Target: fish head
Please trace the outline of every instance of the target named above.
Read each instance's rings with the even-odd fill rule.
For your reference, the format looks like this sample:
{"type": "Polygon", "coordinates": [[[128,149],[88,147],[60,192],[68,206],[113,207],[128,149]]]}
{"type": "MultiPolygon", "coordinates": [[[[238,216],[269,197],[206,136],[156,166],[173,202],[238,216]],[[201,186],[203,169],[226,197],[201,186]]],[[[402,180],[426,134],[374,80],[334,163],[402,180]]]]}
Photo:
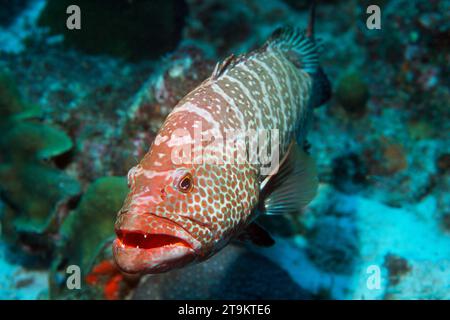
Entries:
{"type": "Polygon", "coordinates": [[[122,208],[118,213],[115,225],[116,238],[113,244],[113,252],[116,263],[122,271],[129,273],[161,273],[177,267],[181,267],[195,260],[201,245],[192,232],[192,227],[187,225],[180,213],[183,208],[183,193],[178,190],[179,187],[189,187],[191,177],[188,169],[183,169],[163,171],[157,171],[138,165],[130,170],[128,177],[130,191],[122,208]],[[183,182],[177,181],[184,178],[183,182]]]}
{"type": "Polygon", "coordinates": [[[205,260],[225,246],[244,222],[250,213],[252,205],[250,198],[257,197],[257,187],[247,187],[245,171],[239,172],[238,168],[233,166],[203,164],[189,167],[181,167],[165,172],[147,172],[148,178],[142,166],[134,167],[131,174],[131,190],[122,208],[118,214],[115,226],[116,236],[113,246],[114,258],[120,269],[127,273],[159,273],[182,267],[195,262],[205,260]]]}
{"type": "MultiPolygon", "coordinates": [[[[117,236],[112,247],[116,263],[124,271],[130,273],[159,273],[182,267],[194,262],[205,260],[225,246],[246,221],[257,201],[259,188],[255,173],[251,166],[237,163],[216,163],[206,160],[198,161],[193,154],[192,161],[177,162],[173,158],[174,148],[181,145],[173,143],[170,128],[175,128],[176,124],[168,121],[160,131],[149,151],[139,164],[130,170],[128,176],[130,191],[121,210],[118,214],[115,226],[117,236]]],[[[202,119],[176,118],[184,114],[179,113],[170,118],[178,123],[187,123],[193,128],[193,120],[201,121],[202,119]]],[[[193,142],[185,139],[183,143],[194,151],[193,142]]],[[[209,129],[208,123],[203,123],[204,129],[209,129]]]]}

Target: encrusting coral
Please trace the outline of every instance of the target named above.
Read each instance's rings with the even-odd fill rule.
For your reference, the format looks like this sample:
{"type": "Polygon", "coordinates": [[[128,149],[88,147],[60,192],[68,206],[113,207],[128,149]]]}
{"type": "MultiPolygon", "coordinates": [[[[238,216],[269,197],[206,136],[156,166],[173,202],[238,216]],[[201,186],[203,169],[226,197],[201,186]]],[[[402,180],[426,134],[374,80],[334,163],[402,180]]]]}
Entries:
{"type": "Polygon", "coordinates": [[[28,118],[40,115],[40,111],[37,106],[27,103],[22,99],[15,83],[9,74],[5,72],[0,71],[0,124],[3,124],[8,121],[28,118]]]}
{"type": "MultiPolygon", "coordinates": [[[[83,284],[86,276],[92,271],[94,263],[108,254],[106,248],[114,236],[114,218],[116,213],[120,208],[128,190],[127,182],[125,177],[108,176],[100,178],[93,182],[88,188],[83,196],[77,208],[68,215],[61,226],[59,233],[60,234],[56,256],[52,266],[51,285],[51,295],[55,297],[65,296],[72,293],[67,292],[65,285],[59,287],[57,279],[58,270],[63,270],[65,275],[65,268],[70,265],[75,265],[79,267],[83,276],[83,284]]],[[[85,295],[97,296],[99,294],[95,288],[89,288],[85,286],[87,290],[81,293],[85,295]]]]}
{"type": "Polygon", "coordinates": [[[2,182],[0,186],[2,200],[9,206],[8,218],[3,217],[3,224],[8,231],[5,237],[14,239],[21,233],[41,234],[46,232],[58,214],[59,210],[81,191],[78,181],[73,177],[51,165],[47,160],[64,153],[72,148],[72,142],[65,132],[31,118],[39,116],[39,108],[24,101],[10,77],[4,74],[0,78],[0,95],[1,129],[3,133],[0,137],[0,178],[2,182]]]}
{"type": "Polygon", "coordinates": [[[9,152],[6,154],[10,159],[19,156],[23,159],[28,159],[32,158],[39,159],[48,159],[64,153],[71,149],[73,145],[72,141],[65,132],[54,127],[39,123],[29,122],[18,122],[13,124],[9,130],[0,138],[0,144],[8,148],[9,152]]]}
{"type": "Polygon", "coordinates": [[[64,253],[69,259],[69,261],[78,265],[86,272],[91,266],[96,256],[103,245],[114,236],[114,221],[115,215],[120,208],[128,191],[127,181],[125,177],[102,177],[93,182],[88,188],[82,198],[76,210],[70,213],[62,225],[60,231],[64,245],[64,253]]]}
{"type": "Polygon", "coordinates": [[[80,187],[77,181],[62,171],[39,164],[35,163],[29,163],[18,166],[8,165],[0,166],[0,179],[2,182],[2,189],[7,203],[16,209],[13,221],[4,221],[4,223],[12,223],[15,227],[15,232],[25,232],[42,233],[48,228],[57,211],[58,207],[80,192],[80,187]]]}

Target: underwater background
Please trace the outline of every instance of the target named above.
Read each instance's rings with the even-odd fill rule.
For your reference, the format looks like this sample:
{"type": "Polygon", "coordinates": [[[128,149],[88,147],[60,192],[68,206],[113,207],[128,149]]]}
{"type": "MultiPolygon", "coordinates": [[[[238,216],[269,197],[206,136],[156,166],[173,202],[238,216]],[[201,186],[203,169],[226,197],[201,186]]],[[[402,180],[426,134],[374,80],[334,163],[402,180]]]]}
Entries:
{"type": "Polygon", "coordinates": [[[304,28],[307,23],[309,0],[109,0],[2,0],[0,9],[0,299],[404,299],[450,299],[450,128],[449,59],[450,1],[372,0],[317,1],[316,35],[325,45],[320,61],[332,84],[333,95],[330,101],[314,111],[314,118],[308,137],[311,154],[317,163],[320,183],[318,195],[301,215],[261,217],[260,221],[275,237],[276,245],[264,249],[232,244],[204,263],[159,275],[123,278],[110,263],[115,217],[128,191],[126,174],[145,154],[165,118],[178,101],[210,75],[216,63],[229,55],[247,52],[261,46],[275,28],[287,24],[304,28]],[[68,30],[66,7],[76,3],[81,9],[81,30],[68,30]],[[366,7],[376,3],[381,9],[381,29],[368,29],[366,7]],[[82,274],[81,289],[70,289],[66,284],[70,265],[80,266],[82,274]]]}

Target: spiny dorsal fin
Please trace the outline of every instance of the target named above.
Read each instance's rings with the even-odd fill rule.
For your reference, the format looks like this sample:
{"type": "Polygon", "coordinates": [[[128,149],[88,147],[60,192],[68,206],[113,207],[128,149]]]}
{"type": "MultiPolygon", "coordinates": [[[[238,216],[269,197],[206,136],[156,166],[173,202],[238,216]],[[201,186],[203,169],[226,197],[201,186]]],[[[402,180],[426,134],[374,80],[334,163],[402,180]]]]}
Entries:
{"type": "Polygon", "coordinates": [[[297,213],[314,198],[317,190],[318,182],[314,161],[293,141],[290,146],[287,155],[283,158],[278,171],[275,175],[269,176],[265,179],[261,185],[261,199],[262,211],[266,214],[272,215],[290,213],[297,213]]]}
{"type": "Polygon", "coordinates": [[[244,55],[236,56],[232,54],[229,56],[221,62],[218,62],[215,67],[211,76],[211,80],[216,80],[224,74],[238,63],[244,60],[244,55]]]}
{"type": "Polygon", "coordinates": [[[318,65],[318,48],[314,40],[306,35],[306,31],[300,31],[299,29],[288,26],[286,27],[278,28],[273,33],[266,44],[266,48],[279,50],[285,52],[286,56],[294,65],[311,74],[316,72],[318,65]]]}

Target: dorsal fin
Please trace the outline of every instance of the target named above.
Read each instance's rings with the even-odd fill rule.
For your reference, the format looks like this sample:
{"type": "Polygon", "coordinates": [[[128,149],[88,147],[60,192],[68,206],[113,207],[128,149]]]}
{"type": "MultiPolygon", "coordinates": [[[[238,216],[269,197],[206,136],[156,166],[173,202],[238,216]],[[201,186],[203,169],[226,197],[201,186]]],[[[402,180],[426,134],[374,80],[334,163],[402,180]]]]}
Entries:
{"type": "Polygon", "coordinates": [[[216,80],[223,75],[229,70],[233,67],[240,62],[244,60],[245,56],[243,55],[236,56],[232,54],[226,58],[221,62],[218,62],[215,67],[211,76],[211,80],[216,80]]]}
{"type": "Polygon", "coordinates": [[[313,86],[310,101],[310,106],[314,108],[322,105],[330,99],[331,95],[331,84],[323,70],[320,66],[318,61],[318,57],[323,48],[320,39],[315,39],[314,31],[315,17],[315,1],[313,0],[310,7],[308,25],[305,31],[300,30],[289,26],[280,28],[275,31],[266,43],[264,47],[266,49],[274,48],[284,52],[286,58],[299,68],[309,73],[313,80],[313,86]]]}
{"type": "Polygon", "coordinates": [[[286,57],[295,65],[301,69],[311,74],[316,72],[318,67],[318,50],[317,46],[312,38],[306,36],[306,32],[290,26],[282,27],[275,30],[269,39],[266,44],[266,48],[279,50],[285,52],[286,57]]]}

